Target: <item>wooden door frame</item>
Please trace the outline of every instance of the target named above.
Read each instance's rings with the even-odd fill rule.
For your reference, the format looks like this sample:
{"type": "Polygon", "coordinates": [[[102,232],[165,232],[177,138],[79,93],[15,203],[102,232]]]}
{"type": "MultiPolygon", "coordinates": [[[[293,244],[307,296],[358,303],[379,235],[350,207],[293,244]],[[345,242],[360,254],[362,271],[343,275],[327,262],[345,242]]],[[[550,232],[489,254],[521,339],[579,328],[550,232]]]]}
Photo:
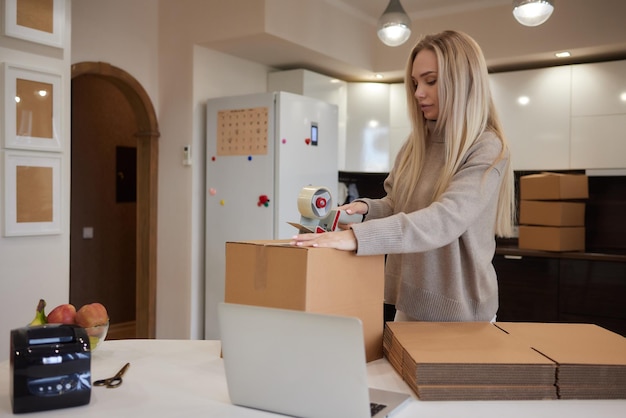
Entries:
{"type": "Polygon", "coordinates": [[[137,129],[135,136],[137,140],[137,218],[136,245],[136,338],[156,338],[156,259],[157,235],[158,139],[160,135],[156,115],[150,98],[139,82],[128,73],[107,63],[101,62],[82,62],[72,65],[72,79],[87,74],[102,77],[117,87],[127,99],[136,117],[137,129]]]}

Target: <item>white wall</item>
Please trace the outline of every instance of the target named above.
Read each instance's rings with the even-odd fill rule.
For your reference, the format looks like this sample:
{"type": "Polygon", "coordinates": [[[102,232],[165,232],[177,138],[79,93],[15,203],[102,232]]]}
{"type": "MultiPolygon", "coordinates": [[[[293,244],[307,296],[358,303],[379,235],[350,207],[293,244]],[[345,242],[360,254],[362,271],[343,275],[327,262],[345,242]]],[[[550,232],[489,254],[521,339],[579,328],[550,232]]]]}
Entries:
{"type": "Polygon", "coordinates": [[[154,107],[158,109],[158,2],[154,0],[109,0],[105,1],[91,0],[75,0],[72,4],[72,64],[83,62],[105,62],[126,71],[139,82],[146,91],[153,103],[154,107]]]}
{"type": "MultiPolygon", "coordinates": [[[[69,301],[69,226],[70,170],[70,106],[71,2],[68,1],[65,12],[66,28],[64,35],[64,49],[55,48],[0,35],[0,61],[26,67],[36,68],[62,76],[61,91],[57,93],[62,96],[61,115],[62,140],[61,189],[61,218],[62,234],[45,236],[9,237],[0,236],[0,362],[9,358],[9,349],[10,329],[26,326],[35,315],[35,309],[40,298],[45,298],[50,308],[69,301]]],[[[0,134],[0,184],[4,184],[4,141],[3,130],[0,134]]],[[[0,225],[4,225],[4,206],[0,203],[0,225]]],[[[0,105],[0,125],[4,130],[3,109],[0,105]]],[[[3,87],[1,101],[5,100],[3,87]]],[[[5,80],[2,74],[0,80],[5,80]]],[[[0,202],[4,201],[2,194],[0,202]]]]}
{"type": "Polygon", "coordinates": [[[72,62],[91,61],[105,61],[127,72],[141,83],[153,102],[157,114],[161,136],[159,140],[158,236],[157,259],[157,338],[202,338],[204,326],[204,120],[203,103],[207,98],[265,91],[268,68],[194,45],[203,36],[204,26],[200,16],[211,12],[211,2],[136,0],[130,2],[123,0],[81,0],[74,3],[74,32],[72,62]],[[192,145],[192,166],[182,165],[182,150],[185,145],[192,145]]]}

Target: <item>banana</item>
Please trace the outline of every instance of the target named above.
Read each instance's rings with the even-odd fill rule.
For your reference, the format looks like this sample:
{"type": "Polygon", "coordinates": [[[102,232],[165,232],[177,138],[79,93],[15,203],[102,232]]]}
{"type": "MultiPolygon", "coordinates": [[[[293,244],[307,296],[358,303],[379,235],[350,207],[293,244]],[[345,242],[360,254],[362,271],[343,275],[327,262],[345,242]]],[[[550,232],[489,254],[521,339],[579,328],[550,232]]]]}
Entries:
{"type": "Polygon", "coordinates": [[[43,325],[47,323],[47,318],[44,310],[46,305],[46,303],[44,299],[40,299],[36,309],[36,314],[34,318],[30,323],[29,326],[32,326],[43,325]]]}

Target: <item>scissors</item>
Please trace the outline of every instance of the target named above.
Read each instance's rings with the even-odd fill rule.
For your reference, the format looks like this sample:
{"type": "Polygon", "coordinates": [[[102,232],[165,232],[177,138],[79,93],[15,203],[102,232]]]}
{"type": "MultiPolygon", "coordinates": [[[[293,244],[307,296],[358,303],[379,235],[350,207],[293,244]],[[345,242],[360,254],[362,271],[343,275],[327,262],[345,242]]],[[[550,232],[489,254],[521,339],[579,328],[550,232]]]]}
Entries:
{"type": "Polygon", "coordinates": [[[130,365],[130,363],[126,363],[114,376],[109,378],[97,380],[92,384],[95,386],[106,386],[106,388],[114,388],[119,387],[122,383],[122,377],[130,365]]]}

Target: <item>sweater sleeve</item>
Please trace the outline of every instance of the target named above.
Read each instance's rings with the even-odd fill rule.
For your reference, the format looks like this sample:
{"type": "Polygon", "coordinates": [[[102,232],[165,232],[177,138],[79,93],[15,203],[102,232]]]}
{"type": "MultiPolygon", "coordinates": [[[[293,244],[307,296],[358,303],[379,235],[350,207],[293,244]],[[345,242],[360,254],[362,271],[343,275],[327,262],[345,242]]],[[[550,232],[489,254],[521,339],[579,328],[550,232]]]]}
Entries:
{"type": "MultiPolygon", "coordinates": [[[[492,133],[485,133],[470,149],[464,162],[452,179],[449,186],[439,199],[423,209],[408,213],[399,213],[357,224],[352,226],[358,244],[357,255],[364,255],[423,252],[442,247],[457,239],[469,228],[485,209],[488,204],[493,204],[494,194],[496,203],[501,181],[501,173],[506,163],[504,158],[492,168],[501,151],[501,141],[492,133]]],[[[485,226],[495,228],[495,224],[485,226]]]]}

